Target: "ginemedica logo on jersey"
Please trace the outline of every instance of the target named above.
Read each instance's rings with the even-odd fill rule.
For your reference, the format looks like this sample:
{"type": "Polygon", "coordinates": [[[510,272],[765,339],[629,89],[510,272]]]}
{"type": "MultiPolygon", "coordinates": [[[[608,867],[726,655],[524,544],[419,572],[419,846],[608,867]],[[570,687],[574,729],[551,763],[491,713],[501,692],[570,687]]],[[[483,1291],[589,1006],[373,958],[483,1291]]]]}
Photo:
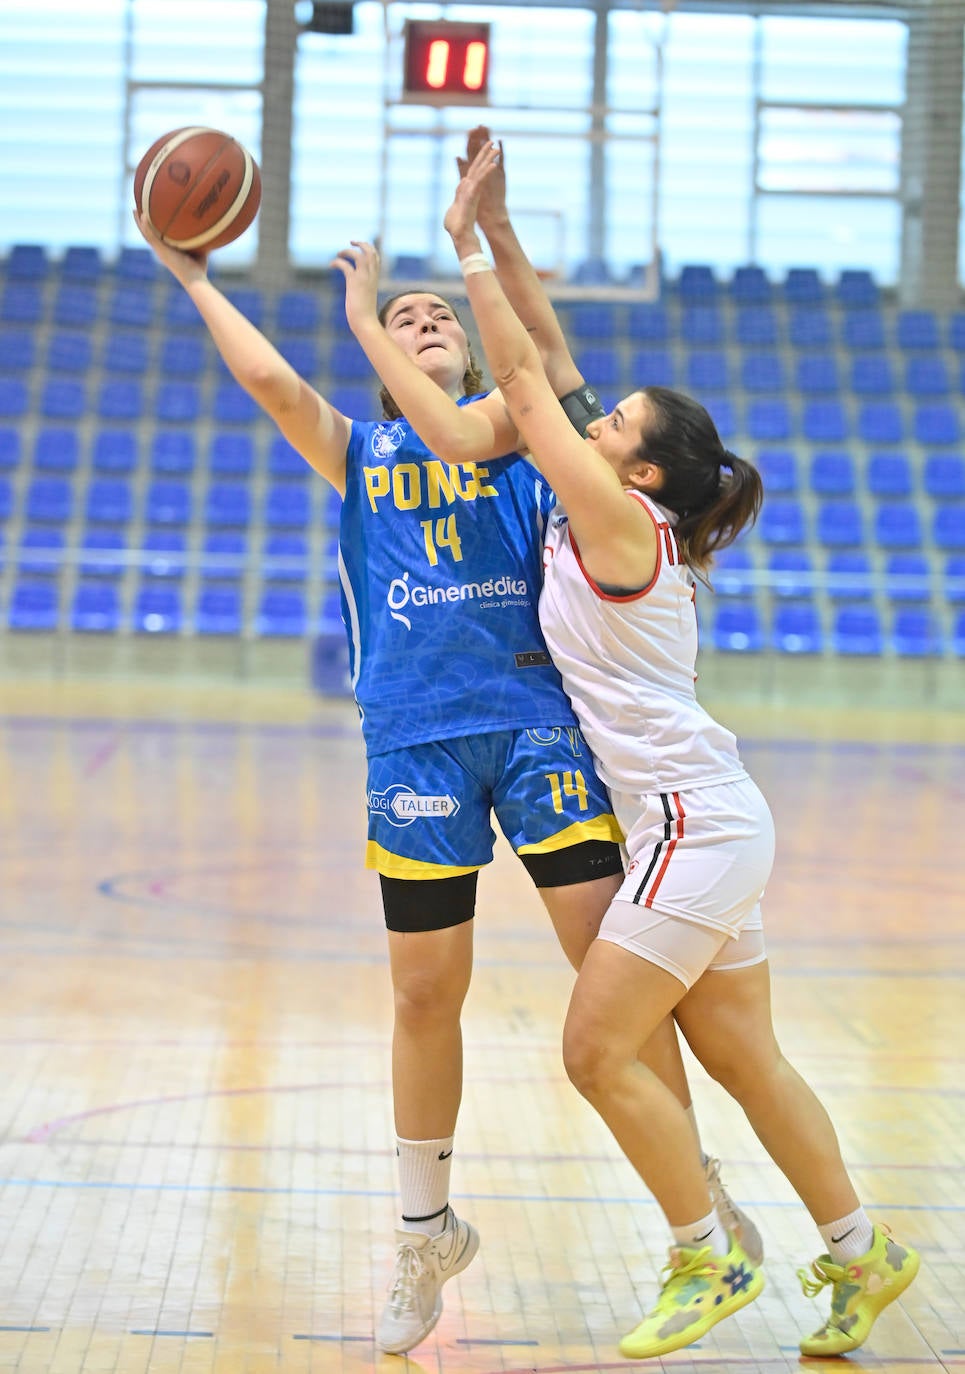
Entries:
{"type": "Polygon", "coordinates": [[[424,608],[436,609],[451,604],[469,601],[478,602],[480,609],[497,609],[509,606],[526,606],[532,603],[527,581],[505,575],[483,581],[445,587],[433,587],[411,582],[408,571],[401,578],[394,578],[389,585],[386,598],[390,616],[411,631],[412,627],[411,613],[424,608]]]}

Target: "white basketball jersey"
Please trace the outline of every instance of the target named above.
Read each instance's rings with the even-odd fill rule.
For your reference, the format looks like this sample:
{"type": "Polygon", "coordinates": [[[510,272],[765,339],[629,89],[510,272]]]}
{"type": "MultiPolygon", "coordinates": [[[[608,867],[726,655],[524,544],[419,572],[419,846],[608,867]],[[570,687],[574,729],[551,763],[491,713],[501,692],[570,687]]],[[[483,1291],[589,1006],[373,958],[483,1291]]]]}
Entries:
{"type": "Polygon", "coordinates": [[[612,595],[600,589],[584,569],[563,508],[557,505],[550,518],[544,554],[545,578],[539,606],[542,629],[584,733],[596,759],[598,773],[611,792],[617,817],[624,825],[636,816],[620,816],[619,794],[668,793],[716,784],[745,776],[734,735],[712,718],[697,701],[695,692],[697,641],[694,575],[681,559],[668,514],[641,493],[627,492],[628,499],[639,500],[653,519],[657,533],[657,565],[649,586],[628,595],[612,595]]]}

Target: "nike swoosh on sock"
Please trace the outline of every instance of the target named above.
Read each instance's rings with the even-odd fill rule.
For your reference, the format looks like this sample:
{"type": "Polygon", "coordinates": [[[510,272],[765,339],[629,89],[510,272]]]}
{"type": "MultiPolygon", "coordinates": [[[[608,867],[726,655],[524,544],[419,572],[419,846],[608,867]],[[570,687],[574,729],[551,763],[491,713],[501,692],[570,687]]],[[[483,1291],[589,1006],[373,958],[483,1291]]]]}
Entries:
{"type": "Polygon", "coordinates": [[[837,1237],[831,1236],[831,1243],[839,1243],[841,1242],[855,1231],[856,1227],[854,1225],[840,1236],[837,1237]]]}

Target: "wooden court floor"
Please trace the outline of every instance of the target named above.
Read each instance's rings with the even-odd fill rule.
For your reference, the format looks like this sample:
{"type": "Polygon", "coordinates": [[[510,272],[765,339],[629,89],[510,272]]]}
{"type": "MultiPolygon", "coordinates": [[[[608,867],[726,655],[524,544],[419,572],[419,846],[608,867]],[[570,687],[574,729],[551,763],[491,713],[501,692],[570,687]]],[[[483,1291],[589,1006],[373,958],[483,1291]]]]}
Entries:
{"type": "MultiPolygon", "coordinates": [[[[498,1373],[622,1370],[615,1343],[653,1296],[667,1246],[662,1220],[599,1122],[564,1079],[557,1040],[571,979],[533,892],[504,844],[480,883],[476,971],[465,1014],[466,1088],[453,1173],[454,1203],[482,1232],[480,1257],[449,1287],[439,1328],[409,1359],[377,1355],[370,1332],[391,1266],[395,1181],[389,1084],[390,992],[376,882],[361,869],[363,762],[354,709],[294,691],[0,683],[0,1370],[28,1374],[498,1373]]],[[[729,718],[776,815],[780,851],[765,910],[781,1040],[829,1107],[866,1206],[922,1252],[922,1276],[850,1361],[803,1361],[816,1370],[965,1371],[963,912],[965,908],[965,727],[961,718],[863,714],[791,718],[757,710],[729,718]]],[[[645,1367],[718,1373],[799,1369],[797,1342],[825,1310],[802,1296],[794,1270],[820,1252],[819,1235],[733,1105],[693,1064],[693,1088],[705,1146],[723,1158],[726,1181],[759,1221],[768,1253],[763,1297],[693,1347],[645,1367]]]]}

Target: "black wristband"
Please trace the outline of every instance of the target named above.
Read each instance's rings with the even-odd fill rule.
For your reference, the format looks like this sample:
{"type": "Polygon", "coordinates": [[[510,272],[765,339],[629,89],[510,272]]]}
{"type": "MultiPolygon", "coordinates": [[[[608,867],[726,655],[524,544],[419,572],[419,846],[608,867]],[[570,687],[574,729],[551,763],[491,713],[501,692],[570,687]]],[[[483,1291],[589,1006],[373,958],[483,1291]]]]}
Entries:
{"type": "Polygon", "coordinates": [[[605,408],[594,390],[585,383],[560,398],[560,403],[567,417],[579,433],[585,438],[588,424],[597,419],[603,418],[606,413],[605,408]]]}

